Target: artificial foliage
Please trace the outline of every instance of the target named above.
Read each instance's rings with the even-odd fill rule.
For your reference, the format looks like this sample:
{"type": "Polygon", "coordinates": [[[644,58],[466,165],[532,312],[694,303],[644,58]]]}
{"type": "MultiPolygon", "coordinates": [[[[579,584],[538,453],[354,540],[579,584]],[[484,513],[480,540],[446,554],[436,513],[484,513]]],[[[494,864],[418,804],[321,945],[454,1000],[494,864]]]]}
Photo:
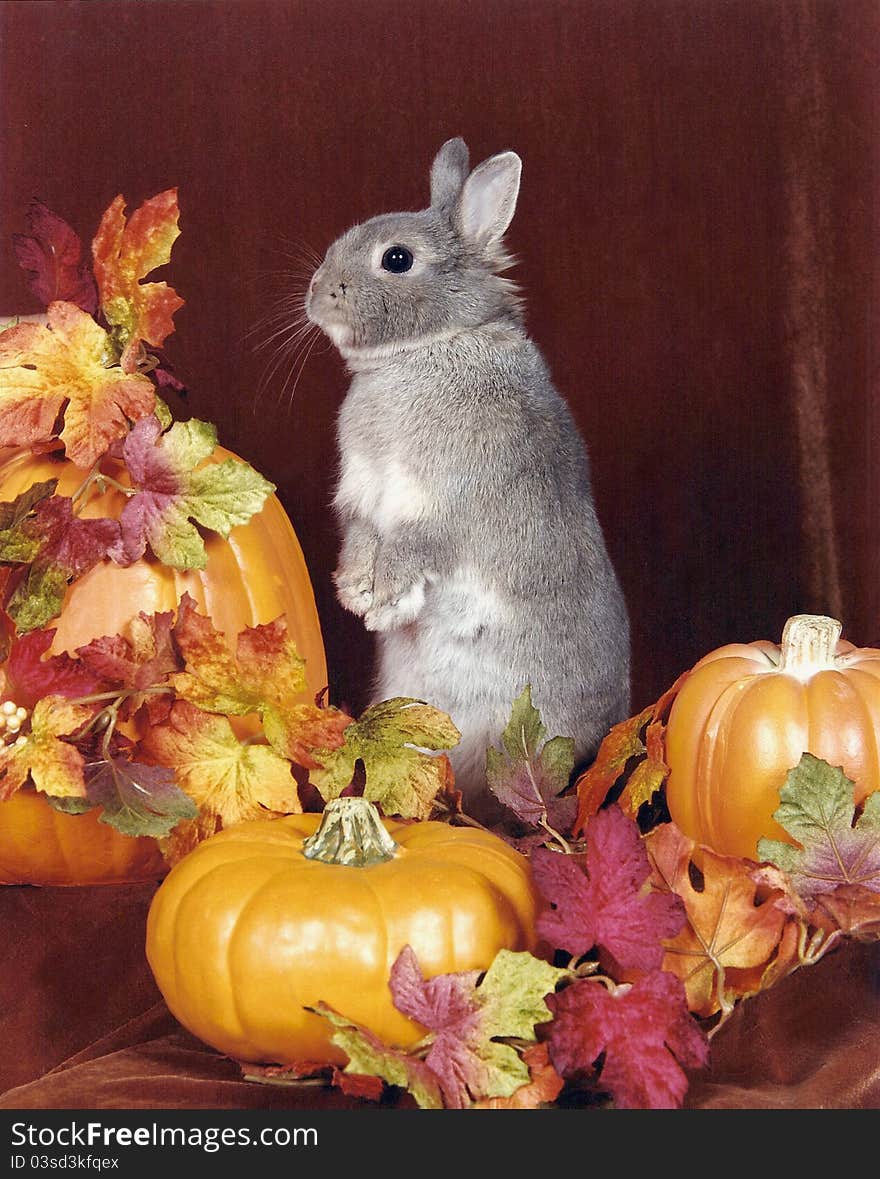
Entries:
{"type": "MultiPolygon", "coordinates": [[[[684,1102],[690,1074],[711,1064],[711,1040],[738,1004],[821,958],[846,938],[875,939],[880,931],[880,815],[876,781],[859,782],[806,747],[790,758],[770,796],[769,826],[747,856],[680,828],[670,818],[670,716],[695,671],[684,673],[657,702],[610,729],[592,764],[576,778],[573,741],[564,734],[548,734],[527,684],[487,756],[487,780],[504,817],[487,833],[465,812],[447,754],[460,738],[454,723],[428,701],[386,699],[353,718],[315,689],[285,613],[253,625],[218,626],[217,613],[182,588],[159,610],[132,610],[124,627],[61,644],[77,593],[99,569],[128,569],[139,562],[191,576],[204,566],[213,539],[248,526],[265,510],[275,488],[252,467],[221,450],[211,423],[174,418],[161,393],[181,387],[161,351],[183,300],[151,272],[169,262],[178,230],[177,192],[172,188],[127,215],[122,196],[106,210],[87,256],[74,229],[37,201],[13,246],[31,291],[47,309],[42,322],[13,322],[0,333],[0,444],[28,457],[13,494],[0,503],[0,828],[43,813],[80,827],[82,844],[96,859],[113,857],[96,836],[108,830],[131,847],[157,839],[170,877],[248,843],[252,825],[276,848],[287,825],[302,839],[328,805],[358,795],[416,845],[429,825],[469,829],[504,848],[531,882],[534,926],[517,947],[499,942],[477,969],[450,969],[407,942],[397,946],[381,988],[391,1009],[385,1037],[359,1019],[348,996],[361,987],[356,962],[316,961],[329,980],[290,1021],[307,1017],[331,1055],[242,1061],[244,1076],[263,1084],[332,1084],[368,1102],[404,1098],[422,1108],[534,1108],[550,1104],[674,1109],[684,1102]],[[121,497],[118,512],[101,512],[107,495],[121,497]]],[[[341,916],[357,921],[376,899],[348,878],[341,916]]],[[[197,976],[202,951],[196,933],[188,951],[197,976]]],[[[217,1015],[204,995],[203,1018],[217,1015]]]]}

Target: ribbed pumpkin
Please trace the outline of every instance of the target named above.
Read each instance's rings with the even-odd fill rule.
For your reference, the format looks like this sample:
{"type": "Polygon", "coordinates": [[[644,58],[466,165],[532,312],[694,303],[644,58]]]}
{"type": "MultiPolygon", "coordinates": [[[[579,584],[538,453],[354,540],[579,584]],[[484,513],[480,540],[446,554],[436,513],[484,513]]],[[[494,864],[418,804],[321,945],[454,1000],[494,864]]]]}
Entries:
{"type": "Polygon", "coordinates": [[[135,838],[124,836],[109,825],[100,822],[98,809],[77,816],[58,812],[31,788],[22,788],[0,806],[0,884],[21,884],[73,886],[156,880],[165,872],[165,862],[154,839],[143,837],[135,838]]]}
{"type": "MultiPolygon", "coordinates": [[[[273,494],[247,524],[234,528],[227,539],[206,533],[207,564],[203,570],[176,571],[147,556],[125,569],[105,560],[71,585],[62,606],[50,654],[70,651],[102,635],[126,634],[131,618],[141,612],[174,610],[186,590],[218,628],[233,639],[244,627],[265,623],[285,612],[292,637],[306,662],[309,699],[327,683],[326,659],[312,586],[299,542],[279,500],[273,494]]],[[[91,816],[70,816],[58,814],[35,796],[25,803],[10,800],[0,804],[0,881],[7,883],[83,884],[127,880],[162,874],[161,858],[153,840],[127,838],[91,816]],[[83,832],[80,844],[75,832],[83,832]]],[[[87,477],[87,472],[53,455],[36,456],[23,449],[0,450],[0,501],[10,501],[37,482],[58,478],[57,494],[72,495],[87,477]]],[[[118,517],[127,497],[111,488],[89,499],[82,518],[118,517]]],[[[101,470],[125,483],[124,469],[108,460],[101,470]]],[[[237,457],[219,446],[209,461],[216,462],[237,457]]]]}
{"type": "Polygon", "coordinates": [[[665,793],[672,820],[685,834],[722,854],[757,859],[757,841],[763,837],[794,842],[772,816],[779,806],[779,792],[788,773],[806,751],[842,769],[856,783],[856,803],[880,787],[880,649],[860,648],[840,639],[841,622],[821,616],[797,615],[787,621],[780,646],[767,641],[725,645],[702,658],[689,673],[673,704],[666,733],[666,754],[670,772],[665,793]]]}
{"type": "Polygon", "coordinates": [[[392,1044],[411,1047],[425,1031],[394,1007],[388,985],[390,967],[405,945],[411,945],[426,976],[488,967],[499,949],[533,949],[538,902],[527,859],[490,832],[429,821],[405,823],[382,819],[367,799],[350,797],[331,801],[323,815],[299,815],[237,824],[202,842],[173,868],[156,893],[148,915],[146,953],[155,978],[173,1015],[191,1032],[226,1055],[246,1061],[344,1063],[347,1057],[329,1041],[333,1030],[324,1019],[303,1009],[323,1001],[392,1044]]]}

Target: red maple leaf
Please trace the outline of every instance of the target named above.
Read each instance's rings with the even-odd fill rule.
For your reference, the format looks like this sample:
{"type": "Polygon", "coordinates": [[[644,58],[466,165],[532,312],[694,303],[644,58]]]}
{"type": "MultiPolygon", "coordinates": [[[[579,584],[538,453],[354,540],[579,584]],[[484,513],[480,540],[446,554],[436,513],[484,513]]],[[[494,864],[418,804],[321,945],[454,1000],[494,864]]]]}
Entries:
{"type": "Polygon", "coordinates": [[[668,973],[658,971],[611,991],[595,979],[583,979],[545,999],[555,1018],[548,1026],[549,1055],[554,1066],[564,1077],[591,1072],[603,1052],[604,1056],[599,1084],[612,1095],[616,1108],[664,1109],[680,1107],[689,1083],[683,1068],[702,1068],[708,1061],[709,1047],[706,1037],[688,1011],[684,988],[679,979],[668,973]]]}
{"type": "Polygon", "coordinates": [[[4,692],[19,705],[29,710],[43,697],[51,695],[74,699],[106,690],[108,686],[103,677],[66,653],[45,657],[52,643],[56,630],[52,628],[35,630],[13,642],[4,670],[5,682],[4,692]]]}
{"type": "Polygon", "coordinates": [[[96,674],[119,683],[125,688],[139,691],[164,682],[168,675],[182,669],[182,661],[178,655],[171,638],[175,617],[172,611],[148,615],[142,611],[131,622],[129,627],[130,637],[115,635],[98,638],[75,650],[82,662],[96,674]]]}
{"type": "Polygon", "coordinates": [[[660,969],[664,952],[661,940],[679,933],[685,922],[685,911],[680,899],[669,893],[645,892],[643,887],[652,870],[636,823],[614,805],[596,814],[587,827],[586,871],[569,856],[541,848],[534,851],[531,861],[534,878],[549,907],[538,917],[537,932],[555,947],[580,957],[596,945],[609,952],[621,967],[643,970],[660,969]]]}
{"type": "Polygon", "coordinates": [[[94,314],[98,304],[96,284],[91,270],[82,257],[82,244],[80,238],[64,220],[51,211],[35,197],[31,202],[26,217],[29,234],[12,234],[13,246],[19,265],[26,274],[28,289],[45,307],[57,300],[73,303],[90,314],[94,314]]]}

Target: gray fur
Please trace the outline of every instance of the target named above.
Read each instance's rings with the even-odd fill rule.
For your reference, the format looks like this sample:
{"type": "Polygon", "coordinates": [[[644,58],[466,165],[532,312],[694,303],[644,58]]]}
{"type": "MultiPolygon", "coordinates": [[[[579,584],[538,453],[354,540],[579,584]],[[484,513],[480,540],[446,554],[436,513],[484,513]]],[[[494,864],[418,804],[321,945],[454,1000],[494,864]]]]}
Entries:
{"type": "Polygon", "coordinates": [[[340,468],[334,504],[344,537],[335,578],[339,600],[378,635],[377,699],[406,694],[426,700],[450,713],[464,736],[451,757],[470,812],[485,807],[485,748],[499,739],[513,701],[528,682],[549,733],[573,736],[579,759],[590,757],[609,726],[627,715],[629,707],[629,635],[627,611],[594,508],[587,454],[568,406],[557,392],[540,351],[524,332],[518,289],[499,273],[511,263],[501,240],[515,209],[520,177],[520,158],[510,151],[491,157],[467,176],[467,147],[452,139],[438,153],[431,172],[432,206],[423,212],[384,214],[352,228],[331,246],[309,289],[307,313],[336,342],[354,377],[337,421],[340,468]],[[416,262],[406,274],[391,274],[379,265],[385,248],[403,244],[412,251],[416,262]]]}

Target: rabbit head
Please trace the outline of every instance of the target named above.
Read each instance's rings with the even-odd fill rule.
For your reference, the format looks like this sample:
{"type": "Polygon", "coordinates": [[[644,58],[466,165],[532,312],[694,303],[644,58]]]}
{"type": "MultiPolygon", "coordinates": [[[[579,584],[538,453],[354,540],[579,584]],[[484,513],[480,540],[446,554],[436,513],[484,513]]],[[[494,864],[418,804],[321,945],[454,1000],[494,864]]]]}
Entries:
{"type": "Polygon", "coordinates": [[[514,152],[495,154],[469,173],[468,149],[460,137],[444,143],[431,167],[431,205],[423,211],[382,214],[353,227],[331,245],[310,283],[306,304],[307,317],[324,331],[344,355],[365,350],[393,351],[448,336],[498,319],[520,319],[520,302],[515,285],[500,274],[513,263],[503,246],[503,236],[514,216],[522,163],[514,152]]]}

